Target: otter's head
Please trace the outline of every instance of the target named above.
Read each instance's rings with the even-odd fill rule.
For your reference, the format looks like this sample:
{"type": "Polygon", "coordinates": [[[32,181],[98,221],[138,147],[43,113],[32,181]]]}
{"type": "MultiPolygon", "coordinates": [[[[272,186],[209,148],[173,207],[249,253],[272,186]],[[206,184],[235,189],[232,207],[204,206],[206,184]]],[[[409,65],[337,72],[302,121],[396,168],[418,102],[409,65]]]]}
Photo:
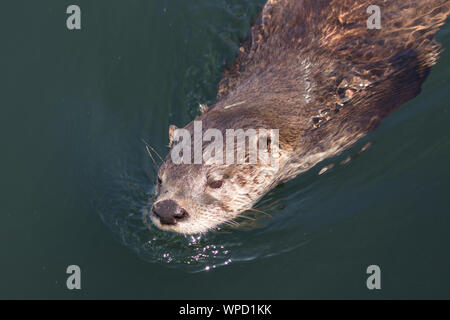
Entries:
{"type": "Polygon", "coordinates": [[[274,184],[277,168],[271,165],[253,164],[194,164],[174,163],[170,152],[159,169],[156,191],[156,197],[152,207],[150,217],[154,224],[160,229],[185,234],[192,234],[205,232],[212,229],[216,229],[219,225],[229,222],[238,217],[240,213],[251,208],[274,184]]]}

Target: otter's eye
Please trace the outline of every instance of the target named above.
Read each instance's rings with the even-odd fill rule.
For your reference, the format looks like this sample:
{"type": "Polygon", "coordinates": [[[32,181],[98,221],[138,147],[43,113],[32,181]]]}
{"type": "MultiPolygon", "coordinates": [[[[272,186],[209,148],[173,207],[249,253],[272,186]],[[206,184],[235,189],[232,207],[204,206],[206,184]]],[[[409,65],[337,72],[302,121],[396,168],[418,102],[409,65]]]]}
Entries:
{"type": "Polygon", "coordinates": [[[217,189],[222,187],[223,183],[223,181],[221,180],[215,180],[217,181],[212,181],[208,183],[209,187],[214,188],[212,189],[217,189]]]}
{"type": "Polygon", "coordinates": [[[159,176],[157,180],[157,181],[160,186],[162,184],[162,180],[159,176]]]}

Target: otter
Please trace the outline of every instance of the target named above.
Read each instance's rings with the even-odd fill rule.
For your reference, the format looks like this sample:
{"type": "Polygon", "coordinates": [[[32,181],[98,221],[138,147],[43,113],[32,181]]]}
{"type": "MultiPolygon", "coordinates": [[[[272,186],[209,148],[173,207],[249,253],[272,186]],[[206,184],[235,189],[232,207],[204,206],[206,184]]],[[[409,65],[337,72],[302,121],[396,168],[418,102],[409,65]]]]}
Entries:
{"type": "MultiPolygon", "coordinates": [[[[251,29],[247,38],[242,44],[233,66],[225,71],[219,85],[216,103],[209,108],[202,107],[201,114],[194,120],[203,122],[202,131],[213,128],[224,132],[228,129],[279,129],[279,162],[277,166],[266,164],[175,164],[169,153],[159,169],[154,201],[150,215],[153,222],[160,229],[186,234],[204,233],[236,218],[243,212],[250,209],[269,191],[279,184],[294,178],[325,159],[343,152],[377,127],[384,118],[404,103],[418,95],[431,67],[436,63],[441,49],[434,37],[449,15],[450,0],[391,0],[268,0],[251,29]],[[368,28],[369,10],[371,6],[378,6],[381,13],[381,27],[373,29],[368,28]]],[[[176,146],[173,136],[176,127],[170,126],[169,133],[172,149],[176,146]]],[[[184,127],[193,136],[193,121],[184,127]]]]}

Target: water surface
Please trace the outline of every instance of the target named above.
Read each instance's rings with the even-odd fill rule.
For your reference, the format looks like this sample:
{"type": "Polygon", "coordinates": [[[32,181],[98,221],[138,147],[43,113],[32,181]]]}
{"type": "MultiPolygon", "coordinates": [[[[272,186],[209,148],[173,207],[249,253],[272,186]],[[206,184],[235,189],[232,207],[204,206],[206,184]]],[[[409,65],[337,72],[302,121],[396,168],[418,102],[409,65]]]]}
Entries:
{"type": "MultiPolygon", "coordinates": [[[[199,103],[213,104],[222,70],[232,63],[240,41],[244,39],[264,0],[78,1],[82,11],[82,31],[68,31],[65,26],[66,3],[54,0],[40,1],[9,1],[2,13],[1,95],[2,197],[0,221],[1,259],[0,298],[432,298],[449,298],[450,186],[449,74],[450,54],[446,50],[424,85],[422,93],[384,121],[380,128],[343,155],[325,162],[269,193],[257,207],[269,215],[258,215],[256,220],[242,220],[242,227],[193,237],[164,233],[143,222],[143,215],[151,203],[156,169],[145,149],[144,138],[163,155],[167,152],[168,124],[183,126],[196,116],[199,103]],[[66,290],[66,266],[78,264],[82,270],[82,291],[74,292],[66,290]],[[382,291],[373,292],[366,289],[366,268],[373,263],[382,268],[382,291]],[[349,163],[338,166],[322,175],[317,174],[328,163],[337,163],[356,152],[368,141],[376,142],[369,150],[349,163]]],[[[445,48],[450,48],[450,28],[446,25],[437,36],[445,48]]]]}

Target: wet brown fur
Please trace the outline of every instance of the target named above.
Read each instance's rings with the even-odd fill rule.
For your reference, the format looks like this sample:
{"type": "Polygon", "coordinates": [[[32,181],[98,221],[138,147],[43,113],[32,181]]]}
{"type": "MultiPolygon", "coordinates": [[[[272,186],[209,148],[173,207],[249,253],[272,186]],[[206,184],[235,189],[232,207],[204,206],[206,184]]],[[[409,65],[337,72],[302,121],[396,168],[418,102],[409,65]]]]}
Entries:
{"type": "MultiPolygon", "coordinates": [[[[230,175],[240,176],[236,181],[247,189],[250,206],[269,190],[279,183],[293,178],[327,157],[333,156],[349,147],[377,127],[384,118],[401,105],[419,94],[421,85],[438,58],[440,46],[433,38],[439,28],[446,20],[450,11],[450,0],[410,0],[406,1],[358,0],[269,0],[240,50],[233,67],[225,72],[219,86],[216,104],[205,110],[196,120],[202,120],[204,132],[207,128],[230,129],[280,129],[280,147],[288,159],[274,177],[266,177],[272,180],[257,197],[253,197],[259,176],[251,166],[236,166],[229,168],[230,175]],[[367,28],[367,8],[371,5],[378,5],[381,9],[381,30],[367,28]]],[[[171,181],[177,181],[190,187],[200,180],[190,175],[194,169],[174,165],[168,156],[160,171],[170,172],[171,181]]],[[[230,199],[219,199],[228,208],[230,199]]],[[[192,122],[185,127],[192,131],[192,122]]]]}
{"type": "Polygon", "coordinates": [[[283,147],[292,148],[305,138],[310,143],[324,144],[324,150],[336,137],[356,132],[369,133],[392,111],[418,94],[431,66],[436,62],[440,47],[432,38],[449,14],[449,1],[380,1],[318,0],[312,1],[272,0],[267,3],[256,25],[252,28],[251,33],[233,68],[225,73],[219,87],[218,101],[202,119],[208,118],[212,127],[218,128],[236,123],[237,127],[257,127],[263,123],[268,127],[281,129],[280,138],[283,147]],[[371,5],[381,6],[382,30],[368,30],[366,23],[369,15],[365,10],[371,5]],[[231,110],[222,110],[224,106],[238,101],[248,101],[245,105],[235,107],[231,110]],[[346,89],[354,93],[349,101],[345,101],[346,89]],[[309,91],[310,100],[305,102],[305,94],[309,91]],[[360,82],[368,87],[359,88],[360,82]],[[320,115],[325,110],[327,116],[320,115]],[[320,127],[315,123],[320,119],[320,127]]]}

